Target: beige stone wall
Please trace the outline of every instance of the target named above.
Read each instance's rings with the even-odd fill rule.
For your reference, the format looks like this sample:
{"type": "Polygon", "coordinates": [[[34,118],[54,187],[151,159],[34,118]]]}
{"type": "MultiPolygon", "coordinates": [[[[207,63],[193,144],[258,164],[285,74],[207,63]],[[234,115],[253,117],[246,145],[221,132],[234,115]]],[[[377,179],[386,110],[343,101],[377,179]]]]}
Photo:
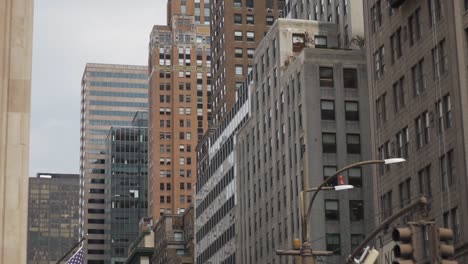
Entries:
{"type": "Polygon", "coordinates": [[[30,112],[30,98],[32,55],[33,0],[0,0],[0,7],[0,264],[7,263],[26,263],[27,231],[27,209],[29,142],[30,112]]]}

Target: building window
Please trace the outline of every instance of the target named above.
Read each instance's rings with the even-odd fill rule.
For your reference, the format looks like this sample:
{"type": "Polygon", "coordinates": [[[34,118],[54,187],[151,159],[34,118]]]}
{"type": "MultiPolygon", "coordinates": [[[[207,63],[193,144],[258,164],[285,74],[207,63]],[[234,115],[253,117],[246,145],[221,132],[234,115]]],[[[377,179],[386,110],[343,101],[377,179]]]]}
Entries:
{"type": "Polygon", "coordinates": [[[246,23],[249,24],[255,24],[255,22],[254,15],[246,15],[246,23]]]}
{"type": "Polygon", "coordinates": [[[357,101],[345,101],[345,120],[348,121],[359,121],[359,105],[357,101]]]}
{"type": "Polygon", "coordinates": [[[403,182],[399,184],[399,188],[400,204],[400,208],[402,208],[410,203],[411,199],[411,179],[409,178],[403,182]]]}
{"type": "Polygon", "coordinates": [[[351,200],[349,201],[350,215],[350,220],[353,221],[360,221],[364,220],[364,210],[363,201],[361,200],[351,200]]]}
{"type": "Polygon", "coordinates": [[[360,135],[358,134],[348,134],[346,135],[347,145],[347,153],[350,154],[359,154],[361,153],[360,140],[360,135]]]}
{"type": "Polygon", "coordinates": [[[438,120],[438,125],[439,133],[441,133],[444,128],[447,129],[452,127],[452,109],[450,95],[445,95],[442,99],[437,102],[438,120]]]}
{"type": "Polygon", "coordinates": [[[339,201],[337,200],[325,200],[325,219],[328,221],[335,221],[339,220],[339,201]]]}
{"type": "Polygon", "coordinates": [[[396,112],[398,112],[405,106],[406,100],[405,96],[404,77],[401,77],[398,81],[393,84],[394,103],[395,111],[396,112]]]}
{"type": "Polygon", "coordinates": [[[448,68],[448,57],[446,48],[445,39],[442,39],[437,46],[432,49],[433,71],[434,77],[433,75],[434,79],[437,79],[447,72],[448,68]]]}
{"type": "Polygon", "coordinates": [[[272,16],[267,16],[266,19],[266,24],[269,26],[273,25],[274,21],[274,17],[272,16]]]}
{"type": "Polygon", "coordinates": [[[321,119],[324,120],[335,120],[335,108],[334,101],[332,100],[321,100],[321,119]]]}
{"type": "Polygon", "coordinates": [[[344,44],[345,46],[349,44],[349,36],[348,25],[345,25],[344,30],[344,44]]]}
{"type": "Polygon", "coordinates": [[[247,40],[247,41],[251,41],[251,42],[255,41],[255,32],[248,31],[246,34],[247,40]]]}
{"type": "Polygon", "coordinates": [[[361,234],[351,234],[351,250],[353,250],[358,246],[362,243],[361,242],[365,239],[365,235],[361,234]]]}
{"type": "Polygon", "coordinates": [[[336,134],[334,133],[322,133],[322,143],[323,153],[336,153],[336,134]]]}
{"type": "MultiPolygon", "coordinates": [[[[335,174],[337,170],[337,167],[335,166],[324,166],[323,169],[323,179],[324,181],[329,177],[335,174]]],[[[328,185],[332,187],[336,185],[337,185],[337,179],[335,179],[328,185]]]]}
{"type": "Polygon", "coordinates": [[[242,41],[243,39],[243,32],[241,31],[234,31],[234,40],[237,41],[242,41]]]}
{"type": "Polygon", "coordinates": [[[411,70],[412,74],[412,82],[413,86],[414,96],[417,96],[422,93],[425,89],[425,83],[423,69],[424,59],[421,59],[418,63],[413,66],[411,70]]]}
{"type": "Polygon", "coordinates": [[[233,6],[236,7],[242,7],[242,0],[234,0],[233,2],[233,6]]]}
{"type": "Polygon", "coordinates": [[[344,88],[356,88],[358,87],[357,84],[358,83],[357,78],[357,70],[355,69],[350,68],[347,68],[343,69],[343,82],[344,88]]]}
{"type": "Polygon", "coordinates": [[[384,47],[382,44],[374,53],[374,67],[376,78],[378,79],[382,78],[385,70],[384,53],[384,47]]]}
{"type": "Polygon", "coordinates": [[[340,234],[333,234],[327,233],[326,236],[326,250],[328,251],[332,251],[334,255],[340,255],[341,253],[341,247],[340,238],[340,234]]]}
{"type": "Polygon", "coordinates": [[[348,184],[352,185],[356,188],[358,188],[362,187],[362,169],[360,168],[351,168],[348,172],[348,184]]]}
{"type": "Polygon", "coordinates": [[[416,133],[416,137],[417,147],[420,148],[424,145],[428,144],[430,139],[430,124],[429,115],[427,111],[418,116],[415,120],[416,133]]]}
{"type": "Polygon", "coordinates": [[[397,59],[398,59],[402,56],[401,41],[401,27],[400,27],[390,36],[391,54],[392,59],[392,63],[395,63],[397,59]]]}
{"type": "Polygon", "coordinates": [[[415,45],[413,44],[421,38],[421,31],[420,12],[420,8],[418,8],[408,19],[408,28],[409,32],[410,46],[415,45]]]}
{"type": "Polygon", "coordinates": [[[377,127],[379,127],[384,123],[387,121],[387,117],[386,112],[387,114],[386,107],[387,103],[386,98],[386,93],[383,93],[376,101],[376,109],[377,123],[377,127]]]}
{"type": "Polygon", "coordinates": [[[408,158],[409,142],[409,131],[407,127],[405,127],[405,128],[399,131],[396,135],[396,156],[399,157],[408,158]]]}
{"type": "Polygon", "coordinates": [[[445,0],[427,0],[428,4],[429,18],[429,25],[431,26],[434,24],[436,24],[436,21],[440,20],[443,16],[443,7],[442,2],[445,0]],[[434,2],[434,6],[433,4],[434,2]]]}
{"type": "Polygon", "coordinates": [[[242,24],[242,14],[234,14],[234,23],[237,24],[242,24]]]}
{"type": "Polygon", "coordinates": [[[255,49],[249,48],[247,50],[247,57],[249,58],[253,58],[255,51],[255,49]]]}
{"type": "Polygon", "coordinates": [[[238,58],[242,58],[243,56],[243,49],[241,48],[235,48],[235,57],[238,58]]]}
{"type": "Polygon", "coordinates": [[[425,195],[427,197],[432,197],[431,180],[431,166],[430,164],[418,171],[419,188],[419,192],[421,195],[425,195]]]}
{"type": "Polygon", "coordinates": [[[238,75],[243,75],[243,66],[241,65],[235,65],[235,74],[238,75]]]}
{"type": "Polygon", "coordinates": [[[371,16],[372,26],[372,30],[374,33],[378,31],[378,30],[382,24],[382,17],[381,0],[378,0],[371,8],[371,16]]]}
{"type": "Polygon", "coordinates": [[[329,67],[320,67],[319,70],[319,74],[320,86],[323,87],[332,87],[334,86],[333,75],[333,68],[329,67]]]}
{"type": "Polygon", "coordinates": [[[315,36],[314,40],[315,44],[315,48],[325,48],[329,47],[327,45],[327,37],[325,36],[315,36]]]}

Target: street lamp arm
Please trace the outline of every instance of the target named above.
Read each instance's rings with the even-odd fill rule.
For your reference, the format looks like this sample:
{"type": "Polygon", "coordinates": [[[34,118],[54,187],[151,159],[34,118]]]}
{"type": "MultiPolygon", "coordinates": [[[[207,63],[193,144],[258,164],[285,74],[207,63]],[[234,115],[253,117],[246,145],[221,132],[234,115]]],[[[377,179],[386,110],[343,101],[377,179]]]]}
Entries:
{"type": "Polygon", "coordinates": [[[336,172],[331,176],[329,177],[324,181],[322,183],[313,194],[313,195],[309,204],[308,203],[307,212],[305,216],[305,219],[308,219],[310,216],[313,204],[316,197],[318,193],[322,190],[324,186],[328,185],[331,182],[340,174],[352,168],[370,164],[383,164],[387,161],[383,160],[367,160],[369,161],[364,161],[352,164],[345,167],[336,172]]]}
{"type": "Polygon", "coordinates": [[[346,264],[351,264],[354,259],[367,244],[373,239],[374,239],[377,234],[387,226],[394,221],[404,214],[418,206],[427,205],[427,199],[425,196],[421,196],[419,199],[410,204],[403,208],[380,224],[377,228],[362,241],[360,245],[356,247],[352,253],[348,258],[346,264]]]}

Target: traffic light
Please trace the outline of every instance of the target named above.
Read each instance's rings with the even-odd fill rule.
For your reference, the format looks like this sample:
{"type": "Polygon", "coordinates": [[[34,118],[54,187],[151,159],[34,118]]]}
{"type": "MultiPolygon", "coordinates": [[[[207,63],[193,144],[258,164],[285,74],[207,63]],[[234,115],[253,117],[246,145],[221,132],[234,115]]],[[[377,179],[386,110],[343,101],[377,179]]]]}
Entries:
{"type": "Polygon", "coordinates": [[[438,252],[441,264],[456,264],[459,262],[451,260],[454,258],[455,251],[454,247],[451,243],[454,237],[454,234],[452,229],[444,228],[438,228],[436,229],[437,233],[438,243],[437,249],[438,247],[438,252]]]}
{"type": "Polygon", "coordinates": [[[392,233],[392,237],[393,241],[397,242],[398,244],[394,246],[393,250],[395,258],[399,259],[398,261],[394,261],[393,264],[411,264],[415,263],[414,258],[413,233],[413,229],[410,227],[404,227],[400,228],[395,228],[392,233]]]}

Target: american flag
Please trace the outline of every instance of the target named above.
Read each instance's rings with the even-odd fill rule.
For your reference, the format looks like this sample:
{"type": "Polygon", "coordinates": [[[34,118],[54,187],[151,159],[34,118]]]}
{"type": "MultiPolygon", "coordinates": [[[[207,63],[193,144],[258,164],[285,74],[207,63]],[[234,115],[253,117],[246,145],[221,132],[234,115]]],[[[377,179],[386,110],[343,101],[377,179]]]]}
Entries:
{"type": "Polygon", "coordinates": [[[64,264],[82,264],[84,263],[83,258],[83,247],[80,247],[78,251],[74,252],[76,253],[64,264]]]}

